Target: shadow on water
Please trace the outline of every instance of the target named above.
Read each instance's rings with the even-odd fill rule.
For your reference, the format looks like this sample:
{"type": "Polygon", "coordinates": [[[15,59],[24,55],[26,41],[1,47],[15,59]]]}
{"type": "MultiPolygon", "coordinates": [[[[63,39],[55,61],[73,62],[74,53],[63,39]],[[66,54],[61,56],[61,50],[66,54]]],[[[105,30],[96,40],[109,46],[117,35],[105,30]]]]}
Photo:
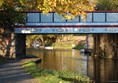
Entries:
{"type": "Polygon", "coordinates": [[[90,77],[96,81],[96,83],[118,83],[118,60],[104,59],[93,59],[89,60],[89,64],[88,62],[89,67],[88,72],[90,77]]]}
{"type": "MultiPolygon", "coordinates": [[[[71,71],[76,73],[85,74],[83,75],[88,75],[91,79],[96,81],[96,83],[118,83],[118,60],[101,59],[96,59],[86,55],[80,54],[79,50],[48,50],[32,49],[27,49],[27,54],[30,54],[35,55],[43,60],[41,62],[39,65],[41,67],[46,69],[59,70],[64,70],[71,71]]],[[[67,80],[69,80],[68,78],[67,80]]]]}

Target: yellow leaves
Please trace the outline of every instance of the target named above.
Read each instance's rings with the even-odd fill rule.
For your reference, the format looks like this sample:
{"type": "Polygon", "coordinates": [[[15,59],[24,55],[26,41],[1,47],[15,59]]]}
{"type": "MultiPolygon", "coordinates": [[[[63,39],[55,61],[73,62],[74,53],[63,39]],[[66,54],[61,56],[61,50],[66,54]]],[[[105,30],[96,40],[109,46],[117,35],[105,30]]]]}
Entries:
{"type": "Polygon", "coordinates": [[[20,2],[22,5],[26,5],[25,4],[24,0],[20,0],[20,2]]]}
{"type": "Polygon", "coordinates": [[[71,20],[75,18],[74,17],[73,15],[65,15],[64,17],[67,19],[71,20]]]}
{"type": "Polygon", "coordinates": [[[56,0],[44,0],[43,5],[42,3],[43,7],[41,8],[42,10],[40,11],[47,12],[53,12],[55,8],[56,6],[57,8],[57,5],[56,0]]]}
{"type": "Polygon", "coordinates": [[[61,80],[59,83],[63,83],[61,80]]]}
{"type": "MultiPolygon", "coordinates": [[[[56,12],[61,15],[64,15],[62,16],[68,19],[71,19],[75,17],[75,16],[82,15],[84,19],[85,17],[86,19],[87,14],[86,16],[86,12],[83,11],[93,11],[95,6],[94,0],[19,0],[15,2],[20,2],[23,6],[23,7],[27,8],[24,10],[28,11],[26,10],[38,10],[46,14],[49,12],[56,12]],[[64,14],[66,13],[70,13],[70,15],[64,14]]],[[[9,0],[7,1],[11,4],[14,3],[14,0],[9,0]]],[[[3,0],[0,0],[0,6],[3,2],[3,0]]]]}
{"type": "Polygon", "coordinates": [[[3,1],[4,0],[0,0],[0,7],[2,5],[3,1]]]}
{"type": "Polygon", "coordinates": [[[86,12],[82,12],[81,15],[82,19],[85,21],[86,21],[87,15],[87,13],[86,12]]]}
{"type": "Polygon", "coordinates": [[[43,6],[46,7],[55,7],[56,5],[56,0],[44,0],[43,6]]]}
{"type": "MultiPolygon", "coordinates": [[[[61,15],[65,18],[67,19],[71,19],[75,17],[75,16],[82,15],[82,16],[84,20],[87,16],[86,12],[84,11],[93,11],[95,6],[95,2],[94,4],[93,0],[38,0],[37,10],[39,10],[43,12],[45,14],[47,14],[49,12],[56,12],[61,15]],[[70,15],[64,14],[66,13],[70,13],[70,15]]],[[[23,5],[25,1],[25,3],[26,5],[26,1],[30,1],[28,0],[20,0],[23,5]]],[[[27,3],[27,6],[29,4],[34,4],[32,3],[27,3]]],[[[31,1],[35,2],[35,0],[29,0],[31,1]]]]}
{"type": "Polygon", "coordinates": [[[62,5],[63,5],[65,0],[57,0],[59,4],[60,3],[62,5]]]}

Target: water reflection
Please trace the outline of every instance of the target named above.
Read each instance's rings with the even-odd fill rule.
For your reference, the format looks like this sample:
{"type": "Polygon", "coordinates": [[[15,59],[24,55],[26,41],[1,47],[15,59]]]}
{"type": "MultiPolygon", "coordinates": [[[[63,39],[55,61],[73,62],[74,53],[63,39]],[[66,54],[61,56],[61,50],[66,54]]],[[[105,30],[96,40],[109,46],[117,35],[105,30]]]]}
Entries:
{"type": "Polygon", "coordinates": [[[89,73],[90,77],[96,81],[96,83],[118,83],[118,60],[103,59],[90,59],[89,62],[90,67],[89,68],[89,73]]]}
{"type": "Polygon", "coordinates": [[[85,75],[87,74],[86,70],[87,72],[86,62],[87,64],[86,60],[87,60],[86,56],[82,55],[79,54],[81,53],[77,50],[41,50],[35,49],[37,50],[33,49],[28,49],[27,52],[27,54],[32,54],[37,56],[41,58],[42,60],[41,64],[39,64],[42,68],[49,69],[59,70],[63,70],[72,71],[76,73],[85,74],[85,75]]]}
{"type": "Polygon", "coordinates": [[[40,65],[39,63],[40,67],[47,69],[63,70],[72,71],[76,73],[79,73],[84,74],[90,76],[91,79],[96,81],[96,83],[118,83],[118,60],[113,60],[105,59],[107,60],[96,59],[89,56],[87,60],[87,56],[86,56],[82,54],[77,50],[49,50],[33,49],[27,49],[26,55],[27,54],[32,54],[37,56],[41,58],[42,60],[41,64],[40,65]]]}

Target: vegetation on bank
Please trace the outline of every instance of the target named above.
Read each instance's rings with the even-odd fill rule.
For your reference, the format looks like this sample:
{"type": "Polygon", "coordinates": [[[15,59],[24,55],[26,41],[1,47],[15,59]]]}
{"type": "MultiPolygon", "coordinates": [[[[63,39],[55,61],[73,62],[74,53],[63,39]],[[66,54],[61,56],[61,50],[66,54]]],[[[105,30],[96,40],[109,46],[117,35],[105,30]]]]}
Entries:
{"type": "Polygon", "coordinates": [[[84,48],[84,44],[80,43],[82,44],[78,44],[74,47],[72,48],[74,49],[78,49],[79,50],[83,48],[84,48]]]}
{"type": "Polygon", "coordinates": [[[72,43],[63,42],[59,42],[57,43],[53,43],[52,46],[54,49],[72,49],[72,43]]]}
{"type": "Polygon", "coordinates": [[[57,43],[53,43],[52,46],[54,49],[82,49],[84,45],[85,44],[76,44],[65,42],[59,42],[57,43]]]}
{"type": "Polygon", "coordinates": [[[23,66],[27,72],[31,74],[34,78],[38,78],[36,79],[41,83],[73,83],[71,82],[76,83],[90,83],[90,80],[87,76],[75,74],[76,73],[68,72],[63,70],[63,71],[49,70],[39,68],[34,61],[30,61],[25,63],[24,62],[23,66]]]}

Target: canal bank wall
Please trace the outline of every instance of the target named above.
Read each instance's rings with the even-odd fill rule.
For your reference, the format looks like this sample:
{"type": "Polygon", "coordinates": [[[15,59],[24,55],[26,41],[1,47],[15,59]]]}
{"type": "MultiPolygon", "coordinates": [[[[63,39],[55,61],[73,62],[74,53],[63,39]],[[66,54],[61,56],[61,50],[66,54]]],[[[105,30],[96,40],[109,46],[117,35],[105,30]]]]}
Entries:
{"type": "Polygon", "coordinates": [[[109,58],[114,59],[118,59],[118,34],[93,34],[94,44],[94,48],[93,55],[98,57],[109,58]]]}

